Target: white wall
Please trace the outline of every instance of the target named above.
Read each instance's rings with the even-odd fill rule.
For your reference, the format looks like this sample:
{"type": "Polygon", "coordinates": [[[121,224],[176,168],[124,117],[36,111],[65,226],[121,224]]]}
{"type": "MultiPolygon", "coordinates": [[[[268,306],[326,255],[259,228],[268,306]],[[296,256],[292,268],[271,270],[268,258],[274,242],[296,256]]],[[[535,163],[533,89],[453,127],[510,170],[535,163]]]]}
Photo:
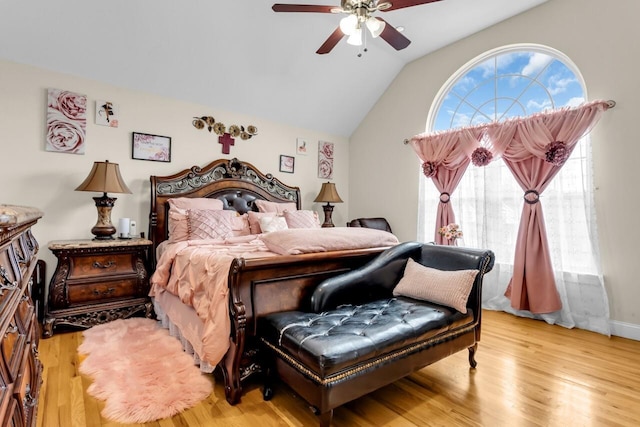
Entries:
{"type": "Polygon", "coordinates": [[[402,144],[403,139],[424,131],[429,108],[439,89],[454,72],[471,59],[484,52],[500,46],[518,43],[535,43],[550,46],[568,55],[581,71],[586,83],[589,99],[614,99],[618,106],[606,112],[592,133],[594,147],[597,215],[606,288],[610,299],[611,317],[620,324],[640,325],[640,288],[634,268],[638,262],[637,243],[640,239],[640,229],[637,225],[637,213],[640,208],[637,187],[640,182],[637,172],[640,158],[640,146],[636,129],[637,115],[634,104],[640,97],[637,72],[640,61],[637,44],[640,34],[637,18],[640,14],[640,3],[636,0],[620,0],[605,2],[598,0],[552,0],[538,7],[422,58],[406,66],[387,90],[350,139],[351,167],[349,173],[351,217],[380,215],[388,217],[395,232],[401,240],[416,239],[419,162],[410,147],[402,144]]]}
{"type": "Polygon", "coordinates": [[[223,110],[224,100],[220,100],[221,108],[211,108],[124,89],[76,77],[0,60],[0,144],[2,155],[0,179],[3,184],[0,203],[33,206],[44,211],[44,216],[34,228],[34,234],[41,247],[39,256],[47,262],[47,274],[49,279],[55,268],[55,258],[46,247],[50,240],[89,239],[93,237],[90,231],[98,217],[93,198],[102,194],[73,191],[88,174],[94,162],[107,160],[119,164],[122,175],[133,194],[108,194],[118,199],[112,212],[112,222],[116,227],[120,217],[129,217],[138,221],[138,230],[147,233],[150,201],[150,175],[169,175],[195,165],[202,166],[218,158],[237,158],[251,163],[263,172],[272,174],[286,184],[301,187],[302,208],[318,211],[321,221],[325,218],[321,205],[313,202],[324,180],[317,177],[317,147],[319,139],[335,143],[334,181],[344,203],[335,205],[333,220],[336,225],[346,224],[349,201],[348,184],[349,150],[346,138],[295,128],[223,110]],[[88,101],[85,155],[45,152],[47,88],[58,88],[87,95],[88,101]],[[228,155],[223,155],[216,135],[192,126],[193,116],[211,115],[228,126],[232,124],[258,126],[258,135],[245,141],[238,138],[228,155]],[[131,158],[131,135],[133,131],[172,137],[172,155],[170,163],[135,160],[131,158]],[[95,100],[109,100],[120,106],[119,128],[112,128],[95,125],[95,100]],[[279,158],[281,154],[295,156],[295,170],[293,174],[279,172],[279,158]],[[296,155],[296,137],[306,138],[310,145],[307,156],[296,155]]]}

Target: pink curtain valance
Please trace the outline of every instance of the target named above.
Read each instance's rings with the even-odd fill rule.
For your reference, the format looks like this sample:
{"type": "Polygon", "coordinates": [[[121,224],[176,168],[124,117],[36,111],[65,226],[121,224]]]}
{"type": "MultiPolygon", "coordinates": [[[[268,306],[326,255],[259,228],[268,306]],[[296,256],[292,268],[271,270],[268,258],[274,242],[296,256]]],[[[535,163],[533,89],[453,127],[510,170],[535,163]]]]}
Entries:
{"type": "Polygon", "coordinates": [[[573,146],[584,135],[590,131],[602,112],[614,106],[614,101],[597,100],[574,107],[567,107],[535,114],[525,117],[515,117],[503,121],[452,129],[430,133],[426,132],[416,135],[409,139],[409,143],[422,162],[431,162],[450,169],[456,168],[464,161],[461,157],[465,155],[470,159],[477,148],[484,148],[492,154],[491,161],[497,160],[509,149],[508,156],[514,161],[532,156],[544,159],[550,143],[555,141],[566,142],[573,139],[573,146]],[[536,142],[509,146],[517,131],[524,134],[536,128],[536,123],[546,123],[546,130],[536,142]],[[567,117],[574,117],[573,121],[568,121],[567,117]]]}

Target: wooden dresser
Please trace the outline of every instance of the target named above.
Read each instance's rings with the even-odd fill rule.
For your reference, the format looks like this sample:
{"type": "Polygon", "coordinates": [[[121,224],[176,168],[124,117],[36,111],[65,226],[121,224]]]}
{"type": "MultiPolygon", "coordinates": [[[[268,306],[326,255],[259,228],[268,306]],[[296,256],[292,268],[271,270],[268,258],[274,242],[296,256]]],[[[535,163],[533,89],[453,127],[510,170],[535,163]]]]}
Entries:
{"type": "Polygon", "coordinates": [[[42,367],[38,357],[38,324],[36,318],[36,310],[32,297],[35,276],[42,275],[36,270],[39,266],[36,257],[39,247],[30,229],[43,215],[38,209],[20,206],[0,205],[0,335],[2,339],[0,361],[0,421],[2,426],[31,426],[35,425],[38,396],[41,381],[42,367]]]}
{"type": "Polygon", "coordinates": [[[148,252],[152,244],[150,240],[135,238],[126,240],[73,240],[49,242],[48,247],[58,259],[58,264],[49,284],[48,299],[45,310],[43,337],[51,337],[57,325],[85,328],[104,323],[120,318],[126,318],[142,312],[146,317],[152,317],[153,313],[149,294],[148,252]]]}

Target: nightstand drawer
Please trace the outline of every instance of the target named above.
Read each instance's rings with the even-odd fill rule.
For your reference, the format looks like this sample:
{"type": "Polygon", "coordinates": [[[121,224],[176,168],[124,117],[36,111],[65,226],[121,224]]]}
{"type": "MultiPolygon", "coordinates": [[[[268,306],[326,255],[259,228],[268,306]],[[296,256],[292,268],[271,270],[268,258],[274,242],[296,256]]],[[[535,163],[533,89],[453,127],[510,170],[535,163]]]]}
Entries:
{"type": "Polygon", "coordinates": [[[103,277],[106,275],[135,274],[134,255],[129,253],[110,253],[110,254],[87,256],[79,256],[73,258],[72,263],[71,270],[68,277],[69,280],[90,278],[97,277],[103,277]]]}
{"type": "Polygon", "coordinates": [[[68,297],[70,306],[78,304],[83,304],[96,302],[104,300],[113,300],[138,296],[143,297],[147,295],[140,295],[139,286],[139,282],[137,278],[127,278],[125,279],[117,280],[99,283],[81,284],[77,284],[69,285],[68,290],[68,297]]]}

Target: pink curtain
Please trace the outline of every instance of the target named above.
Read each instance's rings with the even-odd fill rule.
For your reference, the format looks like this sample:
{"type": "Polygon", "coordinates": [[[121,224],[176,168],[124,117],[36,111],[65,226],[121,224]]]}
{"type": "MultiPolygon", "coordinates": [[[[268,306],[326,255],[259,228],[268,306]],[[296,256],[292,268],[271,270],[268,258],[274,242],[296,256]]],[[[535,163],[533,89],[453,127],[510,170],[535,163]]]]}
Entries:
{"type": "Polygon", "coordinates": [[[423,173],[432,180],[441,195],[437,210],[436,227],[434,231],[434,239],[437,244],[445,245],[454,244],[437,233],[440,227],[456,222],[454,212],[449,201],[455,189],[458,185],[470,162],[470,155],[480,144],[480,140],[483,132],[483,128],[464,128],[436,134],[422,134],[412,137],[410,142],[415,152],[422,161],[423,173]]]}
{"type": "Polygon", "coordinates": [[[487,134],[494,146],[504,150],[502,157],[524,192],[524,202],[516,245],[513,276],[505,293],[510,299],[512,307],[519,310],[527,310],[533,313],[548,313],[562,309],[562,305],[556,287],[550,256],[542,208],[539,198],[553,178],[559,171],[581,137],[589,131],[609,105],[601,100],[575,108],[569,108],[500,123],[495,123],[487,126],[487,134]]]}

